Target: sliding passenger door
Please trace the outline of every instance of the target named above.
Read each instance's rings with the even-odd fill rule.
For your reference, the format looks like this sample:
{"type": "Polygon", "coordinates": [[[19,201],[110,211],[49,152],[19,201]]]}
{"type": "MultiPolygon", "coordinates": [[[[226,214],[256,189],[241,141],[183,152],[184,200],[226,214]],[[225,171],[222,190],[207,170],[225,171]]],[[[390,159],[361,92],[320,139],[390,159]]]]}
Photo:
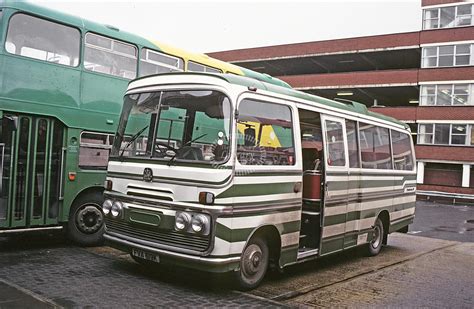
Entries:
{"type": "Polygon", "coordinates": [[[324,148],[325,159],[324,163],[325,171],[324,201],[323,216],[323,229],[321,247],[321,254],[323,255],[332,252],[342,250],[344,246],[344,239],[347,208],[349,165],[347,146],[347,137],[344,119],[326,115],[322,115],[324,148]]]}

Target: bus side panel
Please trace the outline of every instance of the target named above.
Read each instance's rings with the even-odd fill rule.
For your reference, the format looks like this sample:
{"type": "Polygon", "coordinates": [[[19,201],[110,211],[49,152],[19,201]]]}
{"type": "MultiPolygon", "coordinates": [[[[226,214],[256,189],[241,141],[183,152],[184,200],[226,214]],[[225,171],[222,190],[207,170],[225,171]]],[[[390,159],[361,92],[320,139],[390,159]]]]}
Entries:
{"type": "Polygon", "coordinates": [[[395,181],[394,192],[396,192],[393,197],[392,208],[390,212],[390,222],[389,233],[397,231],[412,223],[415,214],[416,196],[416,174],[407,174],[398,177],[395,181]]]}
{"type": "MultiPolygon", "coordinates": [[[[234,185],[216,197],[216,205],[233,204],[233,217],[221,218],[217,219],[216,242],[215,248],[211,255],[222,254],[221,250],[217,251],[220,244],[228,248],[230,256],[240,256],[248,240],[260,229],[265,227],[266,233],[276,232],[281,242],[280,266],[296,261],[300,230],[301,210],[301,192],[294,193],[295,184],[301,181],[301,174],[297,173],[273,173],[269,175],[261,175],[257,173],[244,176],[235,176],[234,185]]],[[[270,236],[264,233],[265,238],[270,236]]]]}

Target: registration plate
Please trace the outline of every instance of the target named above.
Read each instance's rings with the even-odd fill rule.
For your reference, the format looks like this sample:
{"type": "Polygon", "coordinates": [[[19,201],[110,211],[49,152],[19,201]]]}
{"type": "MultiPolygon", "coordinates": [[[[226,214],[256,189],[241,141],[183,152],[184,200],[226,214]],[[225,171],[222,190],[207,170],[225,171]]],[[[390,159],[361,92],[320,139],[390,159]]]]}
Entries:
{"type": "Polygon", "coordinates": [[[151,261],[158,263],[160,262],[159,256],[155,254],[144,251],[138,249],[134,249],[133,247],[131,254],[132,253],[133,256],[143,259],[151,261]]]}

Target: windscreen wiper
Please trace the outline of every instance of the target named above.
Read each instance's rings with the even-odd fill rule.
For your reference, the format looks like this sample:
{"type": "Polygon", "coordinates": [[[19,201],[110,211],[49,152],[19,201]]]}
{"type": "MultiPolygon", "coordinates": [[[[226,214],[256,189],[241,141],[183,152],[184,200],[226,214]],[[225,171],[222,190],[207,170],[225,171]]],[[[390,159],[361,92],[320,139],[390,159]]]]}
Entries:
{"type": "Polygon", "coordinates": [[[125,150],[143,133],[149,126],[148,125],[146,126],[140,130],[130,138],[130,140],[122,150],[121,154],[120,154],[119,158],[122,158],[123,155],[125,150]]]}
{"type": "Polygon", "coordinates": [[[208,135],[207,133],[202,135],[201,135],[194,139],[186,143],[181,147],[177,149],[175,153],[168,162],[168,166],[171,166],[172,163],[176,158],[181,149],[202,138],[203,137],[204,137],[208,135]]]}

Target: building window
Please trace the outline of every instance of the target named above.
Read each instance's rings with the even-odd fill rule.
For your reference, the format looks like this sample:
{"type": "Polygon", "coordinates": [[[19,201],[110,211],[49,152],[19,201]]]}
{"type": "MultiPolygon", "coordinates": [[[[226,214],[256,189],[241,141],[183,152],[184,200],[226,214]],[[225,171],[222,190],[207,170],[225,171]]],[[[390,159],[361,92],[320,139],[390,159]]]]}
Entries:
{"type": "Polygon", "coordinates": [[[463,66],[470,65],[474,64],[473,57],[474,44],[459,44],[455,45],[451,45],[435,46],[423,47],[422,52],[422,68],[441,67],[463,66]]]}
{"type": "Polygon", "coordinates": [[[87,33],[85,39],[85,43],[84,66],[86,70],[122,77],[128,79],[132,79],[136,77],[137,65],[137,48],[133,45],[122,42],[116,40],[91,33],[87,33]]]}
{"type": "Polygon", "coordinates": [[[423,29],[431,29],[448,28],[473,25],[472,13],[473,11],[473,4],[463,4],[456,6],[449,6],[437,8],[432,8],[423,10],[424,14],[423,15],[424,20],[423,25],[423,29]]]}
{"type": "Polygon", "coordinates": [[[422,85],[420,92],[420,105],[474,105],[474,84],[444,84],[440,85],[422,85]]]}
{"type": "Polygon", "coordinates": [[[184,67],[184,61],[180,58],[175,57],[145,48],[143,48],[141,52],[140,61],[140,76],[152,75],[155,74],[173,72],[179,71],[183,71],[184,67]]]}
{"type": "Polygon", "coordinates": [[[420,124],[418,131],[418,144],[450,145],[474,145],[473,135],[474,125],[460,124],[441,124],[420,124]]]}
{"type": "Polygon", "coordinates": [[[193,72],[204,72],[217,73],[221,73],[223,72],[219,69],[214,68],[209,66],[204,65],[191,61],[189,61],[188,64],[188,71],[193,72]]]}
{"type": "Polygon", "coordinates": [[[78,66],[79,62],[80,44],[80,33],[77,29],[24,14],[16,14],[10,19],[5,47],[6,51],[10,53],[44,61],[51,62],[73,67],[78,66]]]}

